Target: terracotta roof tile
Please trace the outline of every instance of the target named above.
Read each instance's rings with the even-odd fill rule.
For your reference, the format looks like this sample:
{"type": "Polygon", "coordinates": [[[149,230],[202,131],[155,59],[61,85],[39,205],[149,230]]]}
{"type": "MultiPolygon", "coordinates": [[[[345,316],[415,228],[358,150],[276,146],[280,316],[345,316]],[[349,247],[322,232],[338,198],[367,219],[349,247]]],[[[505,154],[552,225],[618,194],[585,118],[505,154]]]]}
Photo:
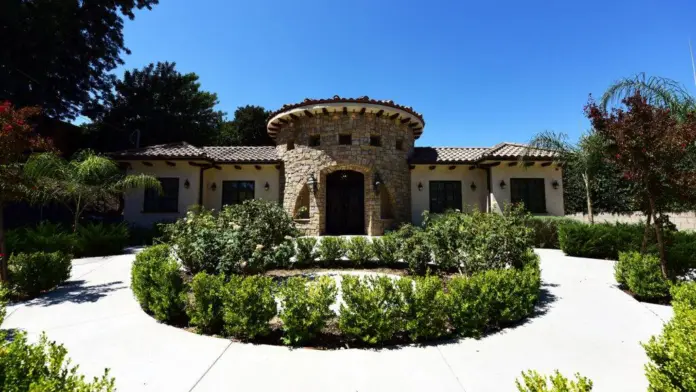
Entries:
{"type": "Polygon", "coordinates": [[[553,158],[557,156],[557,152],[551,150],[539,149],[532,149],[527,151],[528,147],[527,145],[514,143],[508,143],[507,142],[498,144],[490,149],[484,156],[485,158],[498,159],[514,159],[522,157],[522,156],[536,158],[553,158]]]}
{"type": "Polygon", "coordinates": [[[482,147],[415,147],[413,155],[410,159],[410,163],[414,164],[445,163],[475,163],[488,148],[482,147]]]}
{"type": "Polygon", "coordinates": [[[250,162],[255,163],[279,163],[280,161],[274,146],[215,146],[211,147],[203,147],[203,149],[209,158],[218,163],[250,162]]]}
{"type": "Polygon", "coordinates": [[[136,158],[136,159],[152,157],[152,158],[191,159],[205,159],[206,157],[204,150],[185,142],[179,142],[177,143],[172,143],[149,146],[135,149],[131,149],[110,153],[109,156],[117,159],[136,158]]]}

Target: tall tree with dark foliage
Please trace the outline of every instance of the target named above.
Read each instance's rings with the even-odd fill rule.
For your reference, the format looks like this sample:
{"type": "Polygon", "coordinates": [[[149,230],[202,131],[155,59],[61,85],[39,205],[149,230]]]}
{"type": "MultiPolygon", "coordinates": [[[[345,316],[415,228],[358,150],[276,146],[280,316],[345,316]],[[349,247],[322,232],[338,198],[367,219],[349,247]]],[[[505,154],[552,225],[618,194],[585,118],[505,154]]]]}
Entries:
{"type": "Polygon", "coordinates": [[[264,146],[274,146],[275,142],[268,135],[266,126],[270,112],[260,106],[246,105],[248,106],[238,107],[234,114],[234,120],[225,122],[221,130],[219,143],[223,145],[227,145],[264,146]]]}

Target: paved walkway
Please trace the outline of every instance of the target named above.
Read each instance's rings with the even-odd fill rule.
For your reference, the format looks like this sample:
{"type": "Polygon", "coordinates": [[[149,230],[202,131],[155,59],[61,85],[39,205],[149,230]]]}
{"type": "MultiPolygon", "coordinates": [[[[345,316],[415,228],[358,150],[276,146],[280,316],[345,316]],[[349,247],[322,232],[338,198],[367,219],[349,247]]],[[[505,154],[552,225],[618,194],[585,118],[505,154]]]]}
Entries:
{"type": "Polygon", "coordinates": [[[344,350],[324,351],[233,343],[227,340],[197,335],[158,323],[141,311],[129,288],[131,255],[75,260],[70,284],[39,299],[10,307],[3,327],[25,329],[34,338],[44,330],[50,339],[66,344],[70,355],[84,373],[98,376],[106,366],[111,368],[120,391],[304,391],[515,391],[514,381],[521,371],[532,368],[546,373],[558,369],[567,374],[579,372],[593,379],[596,391],[645,391],[647,384],[642,371],[647,359],[639,343],[660,332],[664,321],[671,317],[670,307],[642,305],[614,287],[611,262],[567,257],[557,250],[539,250],[542,259],[544,300],[542,313],[521,326],[488,336],[480,340],[468,339],[442,345],[378,350],[344,350]]]}

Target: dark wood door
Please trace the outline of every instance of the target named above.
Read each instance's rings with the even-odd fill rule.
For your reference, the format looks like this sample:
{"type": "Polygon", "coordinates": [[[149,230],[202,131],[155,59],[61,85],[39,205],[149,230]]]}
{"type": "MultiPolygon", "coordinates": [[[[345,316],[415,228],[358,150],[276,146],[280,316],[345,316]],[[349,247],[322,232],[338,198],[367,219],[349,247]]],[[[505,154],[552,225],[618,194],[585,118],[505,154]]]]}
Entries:
{"type": "Polygon", "coordinates": [[[363,174],[353,171],[337,171],[327,175],[326,200],[326,234],[335,235],[358,234],[365,234],[364,221],[364,178],[363,174]]]}

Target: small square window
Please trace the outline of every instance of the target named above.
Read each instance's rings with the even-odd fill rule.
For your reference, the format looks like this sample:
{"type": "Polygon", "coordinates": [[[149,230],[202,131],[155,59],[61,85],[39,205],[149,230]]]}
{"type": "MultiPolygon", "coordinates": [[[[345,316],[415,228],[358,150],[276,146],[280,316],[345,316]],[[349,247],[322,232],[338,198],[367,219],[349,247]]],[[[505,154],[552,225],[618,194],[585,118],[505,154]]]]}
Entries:
{"type": "Polygon", "coordinates": [[[379,136],[370,136],[370,145],[372,146],[379,147],[382,145],[381,142],[381,137],[379,136]]]}
{"type": "Polygon", "coordinates": [[[320,144],[321,138],[320,140],[320,135],[311,135],[309,139],[309,146],[316,147],[316,146],[320,146],[320,144]]]}
{"type": "Polygon", "coordinates": [[[287,145],[286,147],[288,148],[286,148],[289,152],[289,150],[293,150],[295,148],[294,141],[289,141],[288,143],[287,141],[287,145]]]}
{"type": "Polygon", "coordinates": [[[398,139],[397,141],[396,139],[395,146],[396,150],[403,150],[403,141],[402,139],[398,139]]]}
{"type": "Polygon", "coordinates": [[[339,137],[339,144],[342,145],[351,145],[352,143],[352,135],[350,134],[340,134],[339,137]]]}

